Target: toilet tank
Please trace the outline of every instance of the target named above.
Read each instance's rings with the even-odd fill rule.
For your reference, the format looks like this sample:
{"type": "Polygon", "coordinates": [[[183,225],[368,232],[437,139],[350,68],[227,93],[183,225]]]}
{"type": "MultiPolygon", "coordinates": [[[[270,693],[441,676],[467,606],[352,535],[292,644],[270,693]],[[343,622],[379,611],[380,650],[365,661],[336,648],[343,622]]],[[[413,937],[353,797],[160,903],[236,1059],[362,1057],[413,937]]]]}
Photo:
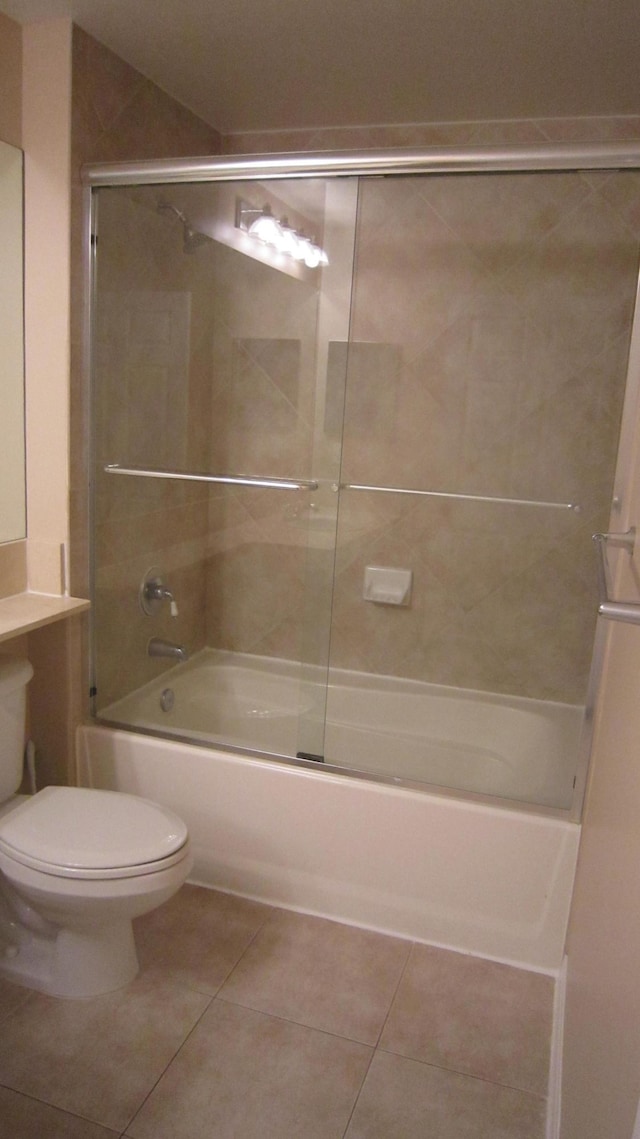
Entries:
{"type": "Polygon", "coordinates": [[[22,779],[25,736],[26,701],[26,687],[33,674],[33,668],[28,660],[0,656],[0,804],[17,791],[22,779]]]}

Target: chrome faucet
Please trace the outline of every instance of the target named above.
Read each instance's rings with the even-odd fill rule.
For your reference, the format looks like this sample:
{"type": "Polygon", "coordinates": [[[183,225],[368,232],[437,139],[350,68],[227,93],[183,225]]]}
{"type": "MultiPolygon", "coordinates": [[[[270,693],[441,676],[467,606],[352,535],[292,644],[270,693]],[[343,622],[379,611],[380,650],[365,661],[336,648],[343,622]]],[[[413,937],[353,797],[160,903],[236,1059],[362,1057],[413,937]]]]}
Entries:
{"type": "Polygon", "coordinates": [[[154,637],[149,640],[147,647],[147,652],[148,656],[154,658],[161,657],[165,657],[177,660],[181,662],[186,662],[189,657],[188,650],[183,646],[161,638],[154,637]]]}
{"type": "Polygon", "coordinates": [[[178,608],[173,593],[164,583],[161,571],[156,567],[151,567],[144,576],[139,588],[139,602],[144,613],[148,616],[157,615],[164,601],[168,601],[170,605],[170,613],[173,618],[178,617],[178,608]]]}

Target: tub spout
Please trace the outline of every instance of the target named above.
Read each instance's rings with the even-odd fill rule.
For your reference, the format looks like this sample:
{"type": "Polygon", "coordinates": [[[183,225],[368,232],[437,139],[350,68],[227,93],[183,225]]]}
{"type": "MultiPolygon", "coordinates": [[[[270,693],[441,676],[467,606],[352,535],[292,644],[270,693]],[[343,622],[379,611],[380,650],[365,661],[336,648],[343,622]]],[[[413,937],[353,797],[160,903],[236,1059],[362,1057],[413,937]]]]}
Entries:
{"type": "Polygon", "coordinates": [[[154,637],[149,640],[147,647],[148,656],[153,657],[165,657],[177,660],[183,662],[187,661],[189,656],[188,650],[183,646],[161,638],[154,637]]]}

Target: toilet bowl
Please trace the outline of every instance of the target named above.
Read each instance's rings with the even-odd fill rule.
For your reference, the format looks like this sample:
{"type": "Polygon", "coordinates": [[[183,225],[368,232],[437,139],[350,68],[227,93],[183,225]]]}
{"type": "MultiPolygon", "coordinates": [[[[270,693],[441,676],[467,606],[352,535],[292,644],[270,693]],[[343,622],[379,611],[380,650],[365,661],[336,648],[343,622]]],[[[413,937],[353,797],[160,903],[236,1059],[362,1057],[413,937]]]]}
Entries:
{"type": "Polygon", "coordinates": [[[131,920],[153,909],[173,895],[184,882],[193,864],[186,825],[172,812],[148,800],[122,793],[81,788],[49,787],[28,798],[17,797],[3,805],[0,822],[0,976],[54,996],[87,997],[117,989],[131,981],[139,971],[131,920]]]}
{"type": "Polygon", "coordinates": [[[128,983],[139,971],[131,920],[157,907],[180,889],[192,866],[187,827],[173,812],[146,799],[124,793],[72,787],[49,787],[31,796],[15,795],[22,778],[27,683],[34,673],[29,661],[4,657],[0,661],[0,976],[54,996],[87,997],[114,990],[128,983]]]}

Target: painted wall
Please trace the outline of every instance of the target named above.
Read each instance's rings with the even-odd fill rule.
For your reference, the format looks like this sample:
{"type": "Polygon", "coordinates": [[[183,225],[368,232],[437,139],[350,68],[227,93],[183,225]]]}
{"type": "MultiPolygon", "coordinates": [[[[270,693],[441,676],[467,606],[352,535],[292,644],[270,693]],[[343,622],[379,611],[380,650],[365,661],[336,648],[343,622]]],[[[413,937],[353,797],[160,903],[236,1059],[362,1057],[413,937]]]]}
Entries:
{"type": "Polygon", "coordinates": [[[69,446],[70,264],[69,248],[70,206],[71,27],[67,19],[29,25],[23,29],[24,68],[23,137],[25,153],[25,296],[28,564],[28,586],[36,592],[59,594],[65,589],[64,563],[68,546],[69,446]]]}
{"type": "MultiPolygon", "coordinates": [[[[0,139],[18,147],[22,147],[22,27],[0,12],[0,139]]],[[[26,559],[26,541],[19,541],[0,545],[0,598],[25,590],[27,580],[26,559]]]]}

